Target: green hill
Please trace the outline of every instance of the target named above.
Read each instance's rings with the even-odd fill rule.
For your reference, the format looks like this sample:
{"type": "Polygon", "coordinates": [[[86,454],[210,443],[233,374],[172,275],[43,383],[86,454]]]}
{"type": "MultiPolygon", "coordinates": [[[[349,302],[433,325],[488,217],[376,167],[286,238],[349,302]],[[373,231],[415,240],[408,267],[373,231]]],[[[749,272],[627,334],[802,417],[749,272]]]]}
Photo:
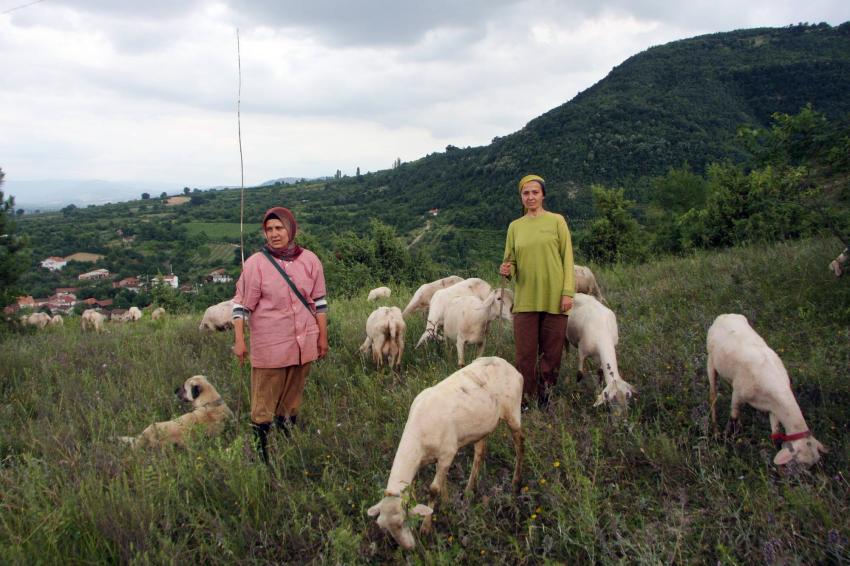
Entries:
{"type": "MultiPolygon", "coordinates": [[[[638,389],[626,420],[612,421],[605,409],[593,408],[595,380],[575,383],[575,350],[568,354],[550,413],[533,410],[522,416],[527,449],[521,494],[510,493],[513,447],[504,425],[492,436],[476,492],[464,498],[463,487],[472,459],[472,447],[461,450],[448,474],[449,499],[438,506],[434,535],[419,541],[417,550],[404,554],[365,514],[381,497],[413,396],[456,370],[453,348],[405,349],[401,375],[377,371],[357,354],[371,302],[331,298],[329,357],[312,367],[299,428],[288,441],[276,433],[271,440],[272,476],[255,458],[250,443],[248,373],[232,360],[232,334],[199,334],[196,316],[109,326],[110,333],[81,335],[77,318],[59,328],[4,337],[0,351],[0,388],[4,401],[0,416],[0,554],[7,563],[297,563],[334,564],[416,563],[441,564],[787,563],[838,564],[850,562],[850,491],[848,487],[850,392],[847,387],[850,287],[825,269],[835,251],[830,241],[809,241],[708,252],[636,266],[596,270],[621,329],[618,358],[621,375],[638,389]],[[712,437],[705,366],[705,334],[714,317],[724,312],[741,312],[783,359],[808,426],[831,451],[809,472],[778,471],[771,462],[776,450],[769,439],[768,416],[748,408],[742,412],[743,431],[736,440],[712,437]],[[171,393],[176,385],[198,372],[208,376],[236,414],[237,421],[215,440],[200,438],[186,450],[133,451],[115,441],[117,435],[136,434],[152,422],[171,419],[182,411],[171,393]]],[[[513,359],[513,340],[507,326],[493,324],[485,354],[513,359]]],[[[425,502],[434,467],[424,466],[410,497],[425,502]]],[[[730,388],[723,386],[718,409],[722,427],[729,412],[730,388]]],[[[423,330],[422,316],[408,318],[408,346],[423,330]]],[[[395,289],[390,303],[404,306],[413,289],[395,289]]]]}

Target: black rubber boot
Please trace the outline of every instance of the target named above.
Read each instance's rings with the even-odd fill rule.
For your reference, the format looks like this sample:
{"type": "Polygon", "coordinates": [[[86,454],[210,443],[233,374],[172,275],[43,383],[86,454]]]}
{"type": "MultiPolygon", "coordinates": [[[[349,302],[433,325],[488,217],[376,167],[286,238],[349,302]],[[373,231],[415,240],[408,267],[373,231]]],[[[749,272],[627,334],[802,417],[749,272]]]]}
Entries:
{"type": "Polygon", "coordinates": [[[287,438],[291,436],[291,430],[295,427],[297,420],[297,416],[284,417],[282,416],[275,416],[275,425],[287,438]]]}
{"type": "Polygon", "coordinates": [[[255,435],[255,446],[258,454],[265,464],[269,464],[268,449],[268,433],[272,423],[264,423],[260,424],[252,423],[252,427],[255,435]]]}

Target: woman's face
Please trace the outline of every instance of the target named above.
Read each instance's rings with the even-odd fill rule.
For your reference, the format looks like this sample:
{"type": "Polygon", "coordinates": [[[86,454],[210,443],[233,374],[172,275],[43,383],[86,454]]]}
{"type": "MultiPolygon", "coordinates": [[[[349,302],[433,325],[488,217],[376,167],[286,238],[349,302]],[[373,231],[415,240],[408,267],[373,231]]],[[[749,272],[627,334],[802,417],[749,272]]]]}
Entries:
{"type": "Polygon", "coordinates": [[[542,186],[538,181],[529,181],[522,186],[521,193],[521,198],[523,205],[530,213],[542,209],[544,198],[542,186]]]}
{"type": "Polygon", "coordinates": [[[271,218],[264,224],[264,233],[266,241],[271,248],[276,249],[284,249],[289,243],[289,236],[288,231],[282,222],[276,218],[271,218]]]}

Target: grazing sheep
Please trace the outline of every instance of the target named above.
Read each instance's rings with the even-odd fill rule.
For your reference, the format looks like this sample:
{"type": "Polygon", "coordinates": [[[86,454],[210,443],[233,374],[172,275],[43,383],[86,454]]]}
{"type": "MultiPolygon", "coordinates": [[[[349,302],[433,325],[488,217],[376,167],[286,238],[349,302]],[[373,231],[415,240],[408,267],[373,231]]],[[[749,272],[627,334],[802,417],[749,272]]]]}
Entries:
{"type": "Polygon", "coordinates": [[[793,460],[807,467],[818,462],[821,454],[828,450],[811,434],[792,391],[790,379],[780,358],[751,326],[742,314],[724,314],[717,317],[707,333],[707,370],[710,387],[710,401],[713,425],[717,432],[716,403],[717,399],[716,384],[718,374],[732,385],[731,409],[727,432],[737,433],[740,426],[739,419],[741,403],[747,403],[758,410],[769,412],[772,439],[782,442],[782,447],[774,458],[774,465],[781,466],[793,460]],[[785,430],[785,434],[780,433],[780,422],[785,430]]]}
{"type": "Polygon", "coordinates": [[[510,363],[498,357],[479,358],[439,383],[420,392],[414,400],[395,456],[383,499],[368,510],[369,517],[376,517],[379,527],[389,532],[400,546],[409,550],[415,546],[413,535],[405,522],[407,513],[402,504],[401,494],[412,482],[421,465],[436,461],[436,474],[431,484],[429,506],[418,504],[410,512],[424,516],[420,533],[427,534],[431,529],[431,518],[438,495],[446,498],[445,484],[448,471],[458,450],[467,444],[475,443],[474,458],[466,490],[473,491],[486,449],[486,438],[496,427],[500,420],[504,420],[511,430],[515,448],[515,463],[512,484],[515,490],[519,487],[523,455],[523,439],[521,423],[522,376],[510,363]]]}
{"type": "Polygon", "coordinates": [[[501,318],[512,321],[513,293],[506,289],[492,290],[484,301],[475,296],[454,297],[449,304],[444,316],[444,339],[455,339],[458,357],[458,364],[461,368],[465,365],[464,354],[465,344],[480,344],[476,357],[480,357],[483,353],[486,340],[486,335],[490,322],[501,318]]]}
{"type": "Polygon", "coordinates": [[[391,297],[391,290],[387,287],[379,287],[371,290],[368,295],[367,301],[374,301],[378,299],[383,299],[391,297]]]}
{"type": "Polygon", "coordinates": [[[443,323],[446,308],[453,298],[463,296],[476,296],[482,300],[486,299],[492,289],[488,283],[478,278],[469,278],[444,289],[437,290],[433,295],[430,302],[426,326],[425,330],[416,345],[416,349],[430,339],[435,339],[443,323]]]}
{"type": "Polygon", "coordinates": [[[370,314],[366,323],[366,332],[367,336],[359,351],[365,353],[371,349],[373,360],[378,367],[382,366],[385,357],[389,366],[396,368],[400,366],[404,348],[404,338],[406,327],[401,311],[398,307],[380,307],[370,314]]]}
{"type": "Polygon", "coordinates": [[[49,324],[52,326],[56,327],[60,327],[64,325],[64,321],[62,316],[58,314],[56,314],[50,319],[49,324]]]}
{"type": "Polygon", "coordinates": [[[133,306],[129,308],[128,313],[130,317],[130,321],[136,321],[141,320],[142,316],[142,312],[137,306],[133,306]]]}
{"type": "Polygon", "coordinates": [[[577,293],[573,300],[573,305],[567,325],[567,341],[578,349],[578,371],[577,380],[582,380],[585,359],[590,356],[598,366],[597,373],[601,383],[603,379],[606,385],[593,405],[597,406],[607,402],[611,407],[615,415],[620,413],[626,408],[634,392],[633,386],[623,380],[619,374],[616,353],[616,347],[618,343],[618,328],[615,314],[591,295],[577,293]]]}
{"type": "Polygon", "coordinates": [[[438,290],[450,287],[464,280],[460,276],[452,275],[432,282],[421,285],[414,294],[403,311],[405,317],[412,312],[428,310],[432,297],[438,290]]]}
{"type": "Polygon", "coordinates": [[[233,300],[227,300],[207,308],[199,325],[199,330],[222,331],[233,328],[232,316],[233,300]]]}
{"type": "Polygon", "coordinates": [[[155,309],[154,309],[151,314],[151,319],[154,320],[158,320],[165,317],[166,313],[165,309],[163,307],[159,307],[155,309]]]}
{"type": "Polygon", "coordinates": [[[32,326],[40,330],[45,328],[50,323],[51,319],[50,315],[42,312],[37,312],[32,314],[21,316],[21,322],[26,326],[32,326]]]}
{"type": "Polygon", "coordinates": [[[575,285],[575,293],[582,293],[594,296],[600,301],[607,304],[603,296],[594,274],[588,267],[579,265],[574,265],[575,285]]]}
{"type": "Polygon", "coordinates": [[[94,309],[88,309],[82,313],[81,320],[81,327],[82,331],[88,331],[90,330],[98,332],[103,332],[106,319],[106,316],[94,309]]]}
{"type": "Polygon", "coordinates": [[[123,309],[113,309],[109,315],[109,320],[113,322],[123,323],[126,322],[130,322],[133,320],[133,316],[129,310],[123,309]]]}
{"type": "Polygon", "coordinates": [[[850,259],[850,248],[845,248],[829,265],[830,269],[836,277],[841,277],[843,274],[843,267],[850,259]]]}

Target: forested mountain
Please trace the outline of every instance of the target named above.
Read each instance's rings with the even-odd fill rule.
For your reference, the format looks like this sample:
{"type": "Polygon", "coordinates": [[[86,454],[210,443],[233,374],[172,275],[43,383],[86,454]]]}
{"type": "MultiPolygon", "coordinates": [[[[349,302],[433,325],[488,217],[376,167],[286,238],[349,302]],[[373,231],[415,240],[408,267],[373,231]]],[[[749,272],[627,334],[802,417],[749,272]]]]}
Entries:
{"type": "Polygon", "coordinates": [[[659,175],[688,161],[698,174],[711,162],[745,157],[733,138],[739,125],[767,126],[773,112],[796,113],[807,104],[831,118],[850,114],[850,22],[834,28],[826,24],[744,30],[696,37],[655,47],[629,58],[598,83],[566,103],[529,122],[524,128],[482,147],[461,149],[450,146],[445,151],[390,170],[333,183],[336,204],[359,204],[403,230],[421,224],[421,215],[435,206],[443,210],[441,220],[459,227],[485,228],[504,225],[518,213],[514,182],[525,173],[533,170],[548,179],[549,204],[580,221],[590,214],[590,186],[594,183],[625,187],[631,195],[644,177],[659,175]]]}

